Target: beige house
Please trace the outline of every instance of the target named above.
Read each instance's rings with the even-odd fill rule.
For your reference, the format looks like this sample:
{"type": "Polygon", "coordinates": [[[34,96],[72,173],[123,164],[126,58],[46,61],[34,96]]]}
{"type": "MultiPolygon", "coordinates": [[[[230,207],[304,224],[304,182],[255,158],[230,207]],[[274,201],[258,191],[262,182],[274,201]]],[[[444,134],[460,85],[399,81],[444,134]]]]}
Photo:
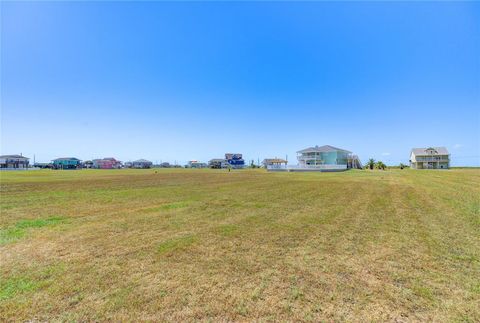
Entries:
{"type": "Polygon", "coordinates": [[[278,158],[270,158],[262,160],[262,163],[265,168],[271,167],[275,167],[280,168],[284,165],[286,166],[287,164],[287,160],[282,159],[278,158]]]}
{"type": "Polygon", "coordinates": [[[450,155],[445,147],[431,147],[427,148],[413,148],[411,152],[410,159],[410,167],[413,169],[448,169],[450,166],[450,155]]]}

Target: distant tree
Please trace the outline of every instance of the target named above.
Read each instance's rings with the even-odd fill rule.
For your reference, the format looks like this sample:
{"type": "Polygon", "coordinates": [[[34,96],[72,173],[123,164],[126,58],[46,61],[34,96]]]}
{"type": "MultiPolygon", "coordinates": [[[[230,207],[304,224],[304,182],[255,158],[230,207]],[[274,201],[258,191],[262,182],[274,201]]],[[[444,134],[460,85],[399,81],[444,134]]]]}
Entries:
{"type": "Polygon", "coordinates": [[[251,160],[250,168],[251,167],[252,168],[256,168],[256,165],[254,164],[254,160],[251,160]]]}
{"type": "Polygon", "coordinates": [[[399,167],[401,168],[399,169],[403,169],[407,166],[405,164],[401,163],[400,163],[399,167]]]}
{"type": "Polygon", "coordinates": [[[370,158],[366,164],[366,168],[372,170],[374,169],[375,165],[375,160],[372,158],[370,158]]]}
{"type": "Polygon", "coordinates": [[[376,166],[377,169],[385,170],[386,169],[386,165],[381,161],[378,161],[375,166],[376,166]]]}

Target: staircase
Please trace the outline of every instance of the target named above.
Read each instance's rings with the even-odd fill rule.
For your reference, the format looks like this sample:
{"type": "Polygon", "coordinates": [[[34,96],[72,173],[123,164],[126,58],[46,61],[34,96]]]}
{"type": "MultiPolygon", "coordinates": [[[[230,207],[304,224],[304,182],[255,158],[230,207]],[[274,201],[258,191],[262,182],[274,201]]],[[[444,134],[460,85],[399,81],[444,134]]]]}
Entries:
{"type": "Polygon", "coordinates": [[[363,166],[360,160],[357,155],[352,155],[352,156],[349,162],[349,167],[351,168],[362,169],[363,167],[363,166]]]}

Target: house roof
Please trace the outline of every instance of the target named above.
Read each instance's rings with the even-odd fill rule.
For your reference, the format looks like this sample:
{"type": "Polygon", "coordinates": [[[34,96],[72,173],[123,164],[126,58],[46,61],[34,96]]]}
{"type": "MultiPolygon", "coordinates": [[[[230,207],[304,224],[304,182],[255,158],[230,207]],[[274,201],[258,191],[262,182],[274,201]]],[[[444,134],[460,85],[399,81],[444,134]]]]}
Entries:
{"type": "Polygon", "coordinates": [[[432,149],[436,152],[432,155],[449,155],[449,154],[448,150],[444,147],[429,147],[427,148],[413,148],[411,152],[415,155],[418,156],[430,156],[433,154],[428,153],[427,150],[431,150],[432,149]]]}
{"type": "Polygon", "coordinates": [[[338,148],[328,145],[323,145],[325,146],[320,146],[310,147],[296,152],[299,153],[320,152],[328,152],[341,151],[349,153],[351,153],[350,151],[338,148]]]}
{"type": "Polygon", "coordinates": [[[63,158],[59,158],[53,159],[53,161],[68,160],[76,160],[80,161],[80,159],[73,157],[61,157],[63,158]]]}
{"type": "Polygon", "coordinates": [[[99,159],[95,159],[92,161],[101,162],[121,162],[115,159],[116,158],[109,157],[107,158],[99,159]]]}
{"type": "Polygon", "coordinates": [[[212,159],[208,162],[226,162],[227,160],[223,158],[215,158],[213,159],[212,159]]]}
{"type": "Polygon", "coordinates": [[[0,158],[17,158],[30,159],[26,157],[21,155],[1,155],[0,158]]]}

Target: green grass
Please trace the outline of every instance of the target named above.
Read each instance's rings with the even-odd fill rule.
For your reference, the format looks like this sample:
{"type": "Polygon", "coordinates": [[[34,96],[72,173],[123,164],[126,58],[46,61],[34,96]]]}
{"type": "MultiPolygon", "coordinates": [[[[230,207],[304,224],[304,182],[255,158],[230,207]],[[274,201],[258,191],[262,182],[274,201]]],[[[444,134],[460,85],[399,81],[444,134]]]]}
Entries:
{"type": "Polygon", "coordinates": [[[219,170],[162,169],[156,170],[103,170],[0,172],[0,262],[0,317],[7,321],[198,321],[480,321],[480,169],[458,169],[447,171],[420,171],[395,169],[386,171],[351,171],[339,173],[268,173],[262,170],[225,171],[219,170]]]}
{"type": "Polygon", "coordinates": [[[53,226],[60,223],[64,222],[65,219],[61,217],[51,217],[44,219],[28,219],[19,221],[13,226],[0,229],[0,245],[16,241],[26,236],[28,229],[39,228],[47,226],[53,226]]]}
{"type": "Polygon", "coordinates": [[[15,277],[4,280],[5,279],[0,279],[0,301],[2,301],[22,294],[28,292],[35,290],[38,286],[34,281],[24,278],[15,277]]]}
{"type": "Polygon", "coordinates": [[[161,253],[167,253],[178,252],[186,249],[196,241],[196,237],[191,235],[188,235],[188,236],[172,239],[166,241],[161,243],[158,248],[158,252],[161,253]]]}

